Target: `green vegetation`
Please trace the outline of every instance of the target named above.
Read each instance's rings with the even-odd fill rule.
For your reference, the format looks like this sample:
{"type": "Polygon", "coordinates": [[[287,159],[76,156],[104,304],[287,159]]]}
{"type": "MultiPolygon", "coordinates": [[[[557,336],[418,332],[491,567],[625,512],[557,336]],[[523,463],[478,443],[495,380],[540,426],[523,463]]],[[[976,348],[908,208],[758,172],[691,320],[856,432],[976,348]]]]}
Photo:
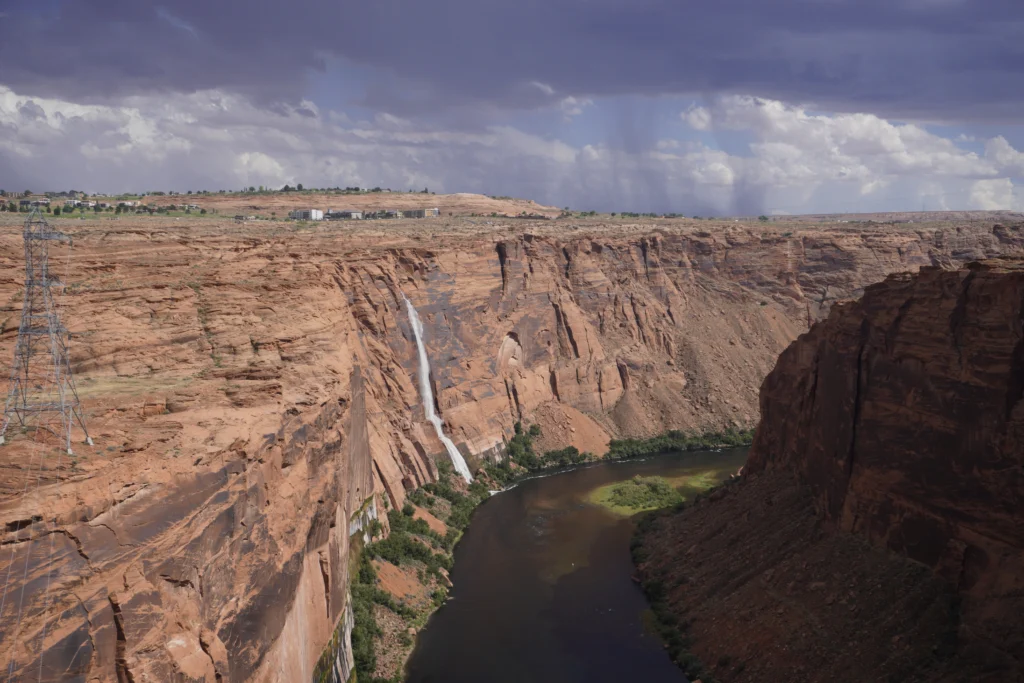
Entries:
{"type": "Polygon", "coordinates": [[[692,497],[697,498],[718,485],[722,474],[721,470],[705,470],[667,478],[658,476],[647,478],[638,477],[626,482],[615,482],[592,490],[587,498],[590,503],[604,507],[616,515],[631,516],[641,512],[676,506],[692,497]]]}
{"type": "Polygon", "coordinates": [[[563,449],[550,451],[546,452],[541,461],[542,466],[550,468],[559,468],[570,467],[592,461],[596,459],[591,453],[585,452],[582,453],[574,447],[570,446],[563,449]]]}
{"type": "MultiPolygon", "coordinates": [[[[366,529],[372,541],[363,548],[357,548],[360,536],[353,537],[351,590],[355,620],[352,636],[356,678],[361,683],[395,683],[374,676],[376,669],[375,641],[383,634],[374,614],[375,605],[380,605],[400,616],[408,626],[422,626],[431,612],[446,600],[447,590],[441,574],[451,568],[453,549],[469,524],[474,509],[490,496],[487,486],[478,480],[465,487],[449,461],[438,462],[439,479],[409,493],[401,510],[388,510],[387,517],[390,535],[378,541],[384,527],[375,519],[366,529]],[[429,604],[418,610],[394,598],[378,587],[372,559],[379,559],[401,567],[414,567],[423,582],[436,581],[429,604]],[[442,537],[422,519],[414,519],[415,505],[426,509],[447,524],[447,533],[442,537]]],[[[486,466],[487,475],[503,486],[521,476],[547,469],[573,466],[595,460],[594,456],[571,447],[538,455],[534,449],[534,440],[542,434],[538,424],[525,428],[517,422],[514,435],[507,445],[507,460],[486,466]]],[[[675,509],[682,505],[683,496],[676,487],[699,491],[712,485],[712,472],[699,475],[670,481],[661,477],[639,478],[599,489],[607,498],[607,505],[623,514],[666,507],[675,509]]],[[[692,436],[676,431],[651,439],[611,441],[608,457],[615,459],[640,457],[652,454],[750,444],[752,431],[729,430],[692,436]]],[[[318,666],[314,681],[325,680],[334,647],[329,647],[318,666]]],[[[666,607],[659,606],[652,617],[656,624],[673,623],[666,607]]],[[[681,641],[681,636],[663,636],[667,643],[681,641]]],[[[412,638],[400,638],[404,647],[412,647],[412,638]]],[[[694,659],[687,671],[698,670],[699,662],[694,659]]],[[[641,551],[634,540],[634,557],[641,551]]],[[[659,634],[671,627],[656,626],[659,634]]],[[[397,672],[394,681],[401,680],[402,672],[397,672]]],[[[679,649],[680,656],[692,657],[679,649]]]]}
{"type": "Polygon", "coordinates": [[[451,557],[445,552],[435,553],[433,549],[446,551],[445,539],[436,532],[422,519],[413,519],[414,508],[407,503],[402,512],[390,510],[387,517],[392,531],[387,538],[367,546],[365,553],[372,558],[384,560],[398,566],[420,563],[425,567],[427,576],[440,579],[439,569],[449,570],[451,566],[451,557]]]}
{"type": "MultiPolygon", "coordinates": [[[[533,440],[541,435],[539,426],[535,424],[525,431],[520,423],[516,423],[514,436],[507,445],[507,459],[500,463],[485,466],[486,474],[500,485],[506,486],[522,476],[552,469],[570,467],[598,460],[593,454],[579,451],[573,446],[539,455],[534,451],[533,440]]],[[[692,435],[676,430],[648,439],[611,440],[606,458],[615,460],[637,458],[660,454],[703,450],[719,447],[747,446],[752,443],[754,429],[744,430],[731,429],[692,435]]]]}
{"type": "MultiPolygon", "coordinates": [[[[643,619],[645,626],[662,640],[670,657],[686,674],[690,680],[699,680],[703,683],[716,683],[716,680],[700,661],[689,649],[691,641],[686,634],[690,623],[678,616],[679,607],[670,605],[668,592],[663,577],[652,572],[647,575],[641,575],[641,585],[650,606],[643,619]]],[[[687,503],[679,503],[675,506],[647,513],[640,521],[631,543],[631,552],[635,566],[642,564],[648,559],[646,551],[643,547],[644,538],[647,534],[656,532],[657,521],[664,515],[681,510],[687,503]]]]}
{"type": "Polygon", "coordinates": [[[631,480],[616,483],[596,489],[589,497],[592,502],[605,506],[613,512],[620,515],[629,516],[640,512],[672,506],[683,501],[683,495],[667,480],[661,476],[643,477],[638,476],[631,480]]]}
{"type": "MultiPolygon", "coordinates": [[[[374,605],[381,605],[401,617],[407,626],[421,627],[431,612],[444,602],[448,594],[440,572],[451,568],[453,548],[469,523],[473,509],[490,495],[485,484],[474,482],[463,492],[458,486],[451,463],[440,462],[438,481],[411,492],[402,510],[389,510],[387,515],[390,531],[388,537],[368,544],[360,550],[352,547],[357,569],[352,570],[351,589],[355,622],[352,634],[356,679],[361,683],[396,683],[403,678],[400,670],[392,681],[375,677],[376,666],[375,641],[383,634],[374,615],[374,605]],[[430,595],[430,604],[419,610],[395,599],[377,586],[377,577],[371,559],[379,559],[401,567],[414,567],[425,584],[433,578],[438,585],[430,595]],[[422,506],[447,524],[448,532],[444,537],[430,528],[426,521],[414,518],[415,509],[412,504],[422,506]]],[[[321,658],[314,681],[328,680],[317,677],[329,673],[331,647],[321,658]]],[[[384,529],[375,519],[367,529],[371,538],[376,538],[384,529]]],[[[412,647],[413,639],[399,635],[404,647],[412,647]]],[[[353,542],[362,537],[356,535],[353,542]]]]}
{"type": "MultiPolygon", "coordinates": [[[[378,187],[362,188],[358,186],[334,187],[325,187],[321,188],[311,187],[305,187],[302,183],[295,186],[285,185],[279,189],[262,186],[257,186],[242,187],[240,194],[253,194],[270,195],[282,192],[310,194],[340,194],[344,195],[392,192],[396,194],[403,194],[407,192],[378,187]]],[[[425,188],[421,190],[407,190],[411,194],[428,194],[433,195],[437,193],[425,188]]],[[[211,194],[208,192],[202,191],[195,194],[211,194]]],[[[219,190],[218,194],[224,194],[226,190],[219,190]]]]}
{"type": "MultiPolygon", "coordinates": [[[[691,640],[686,634],[691,624],[685,617],[685,607],[676,602],[672,603],[668,590],[671,586],[665,585],[668,578],[663,569],[652,568],[648,565],[640,576],[640,583],[651,609],[644,615],[644,624],[662,640],[670,657],[686,674],[690,680],[700,680],[704,683],[718,683],[710,671],[690,650],[691,640]]],[[[735,485],[740,481],[731,479],[709,488],[693,498],[670,507],[649,511],[640,517],[630,545],[634,566],[644,565],[649,558],[644,545],[646,537],[661,533],[660,520],[679,512],[717,490],[735,485]]],[[[725,669],[732,666],[732,675],[738,675],[745,667],[745,661],[735,661],[731,656],[721,656],[718,661],[718,669],[725,669]]],[[[673,585],[679,585],[680,579],[676,578],[673,585]]]]}
{"type": "Polygon", "coordinates": [[[445,548],[450,552],[469,524],[471,515],[477,505],[487,499],[490,495],[486,485],[478,480],[469,485],[466,493],[457,490],[453,484],[454,469],[449,461],[438,463],[439,475],[438,481],[424,486],[422,490],[435,498],[435,504],[427,507],[431,512],[439,515],[449,528],[444,541],[445,548]],[[439,498],[447,502],[448,511],[446,515],[437,504],[439,498]]]}
{"type": "Polygon", "coordinates": [[[582,453],[573,447],[550,451],[541,456],[536,455],[533,446],[533,439],[539,437],[541,433],[539,425],[531,425],[528,430],[524,430],[521,424],[517,422],[514,427],[515,434],[507,445],[507,459],[497,464],[492,464],[485,467],[486,473],[499,484],[503,486],[507,485],[523,474],[535,473],[543,470],[573,466],[596,460],[594,455],[586,452],[582,453]]]}
{"type": "Polygon", "coordinates": [[[707,432],[693,436],[678,430],[673,430],[649,439],[634,439],[612,440],[609,445],[609,451],[606,457],[610,459],[630,459],[658,454],[683,452],[721,447],[746,446],[752,444],[754,429],[740,430],[730,428],[721,432],[707,432]]]}
{"type": "Polygon", "coordinates": [[[706,470],[697,474],[685,476],[680,478],[672,478],[668,481],[681,493],[684,494],[684,500],[689,493],[694,496],[698,496],[720,485],[723,474],[721,470],[706,470]]]}
{"type": "MultiPolygon", "coordinates": [[[[369,683],[391,683],[386,679],[382,679],[375,676],[377,662],[374,647],[374,640],[383,634],[377,623],[374,613],[374,604],[381,604],[390,607],[394,602],[390,595],[376,587],[376,572],[365,553],[359,557],[358,571],[351,587],[351,593],[353,604],[354,624],[351,637],[357,681],[369,683]]],[[[329,675],[330,669],[328,660],[325,674],[329,675]]],[[[318,665],[317,672],[322,671],[318,665]]]]}
{"type": "MultiPolygon", "coordinates": [[[[355,568],[349,567],[352,573],[351,592],[354,621],[351,638],[356,671],[364,673],[357,675],[357,680],[373,683],[390,683],[383,679],[375,678],[373,674],[376,668],[376,657],[373,645],[374,639],[381,634],[374,615],[374,605],[380,598],[381,604],[392,602],[390,596],[376,588],[376,574],[372,565],[356,546],[352,548],[355,568]]],[[[335,654],[341,646],[345,623],[340,622],[334,632],[331,640],[321,655],[314,670],[313,679],[316,683],[326,683],[331,680],[332,665],[335,654]]]]}
{"type": "MultiPolygon", "coordinates": [[[[401,672],[392,680],[375,677],[377,663],[374,641],[384,634],[378,625],[374,613],[375,605],[380,605],[390,610],[409,623],[421,616],[416,610],[396,600],[388,593],[377,586],[377,576],[371,558],[382,558],[400,565],[425,556],[437,570],[437,561],[427,546],[411,539],[409,531],[413,526],[403,519],[405,515],[392,510],[389,514],[389,522],[397,522],[399,528],[392,527],[392,535],[383,541],[372,543],[359,550],[354,542],[361,537],[355,535],[352,551],[355,561],[355,568],[352,572],[351,595],[354,619],[351,641],[355,665],[356,679],[362,683],[396,683],[401,680],[401,672]],[[422,550],[413,549],[415,545],[422,550]]],[[[329,680],[332,657],[339,643],[332,640],[332,644],[322,654],[314,674],[314,680],[320,682],[329,680]]],[[[441,556],[450,562],[448,556],[441,556]]],[[[335,638],[340,636],[336,631],[335,638]]]]}

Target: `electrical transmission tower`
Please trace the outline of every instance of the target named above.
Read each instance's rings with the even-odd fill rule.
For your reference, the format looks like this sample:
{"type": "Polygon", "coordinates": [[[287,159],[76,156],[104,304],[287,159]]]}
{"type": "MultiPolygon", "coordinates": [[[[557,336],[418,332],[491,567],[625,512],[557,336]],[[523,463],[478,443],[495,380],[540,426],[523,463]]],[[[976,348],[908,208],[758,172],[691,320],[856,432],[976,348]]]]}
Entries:
{"type": "Polygon", "coordinates": [[[0,444],[4,444],[8,428],[14,423],[21,427],[47,431],[57,438],[70,455],[72,426],[76,421],[85,434],[86,444],[94,445],[87,431],[70,366],[67,347],[68,331],[62,324],[54,300],[53,289],[63,290],[66,284],[49,273],[49,243],[57,242],[71,243],[70,237],[51,228],[36,207],[26,220],[23,230],[26,275],[23,309],[10,377],[9,391],[5,407],[3,425],[0,429],[0,444]]]}

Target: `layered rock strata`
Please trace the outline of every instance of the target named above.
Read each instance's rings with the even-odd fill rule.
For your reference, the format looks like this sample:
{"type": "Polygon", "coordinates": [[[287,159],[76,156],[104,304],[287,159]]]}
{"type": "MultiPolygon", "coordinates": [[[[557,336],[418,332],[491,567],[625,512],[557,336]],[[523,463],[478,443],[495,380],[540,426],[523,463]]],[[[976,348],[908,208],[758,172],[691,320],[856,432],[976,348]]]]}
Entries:
{"type": "Polygon", "coordinates": [[[708,663],[740,655],[747,664],[741,672],[729,666],[716,673],[721,680],[855,681],[887,675],[903,681],[1024,681],[1024,387],[1024,260],[992,260],[953,270],[926,268],[916,275],[897,275],[867,289],[861,301],[834,306],[829,316],[790,346],[762,385],[761,420],[742,481],[702,505],[659,523],[666,540],[648,536],[649,572],[673,581],[672,603],[691,618],[696,650],[708,663]]]}
{"type": "MultiPolygon", "coordinates": [[[[754,423],[756,389],[781,349],[831,304],[890,272],[1018,250],[1022,229],[977,225],[887,230],[663,223],[656,226],[540,223],[485,227],[456,222],[371,235],[330,226],[245,225],[135,218],[131,221],[61,222],[75,238],[66,303],[73,365],[96,448],[78,447],[72,460],[40,455],[27,439],[15,438],[0,451],[3,537],[0,574],[10,576],[0,621],[0,655],[20,675],[42,668],[44,680],[153,680],[292,681],[309,679],[323,650],[345,624],[349,535],[405,500],[406,492],[436,477],[434,458],[444,451],[424,417],[415,381],[416,353],[400,294],[410,297],[424,322],[436,402],[449,434],[473,466],[500,454],[516,420],[541,423],[548,448],[570,445],[599,453],[612,435],[646,436],[671,428],[707,428],[754,423]]],[[[1,357],[11,357],[19,313],[21,236],[13,229],[0,238],[1,357]]]]}

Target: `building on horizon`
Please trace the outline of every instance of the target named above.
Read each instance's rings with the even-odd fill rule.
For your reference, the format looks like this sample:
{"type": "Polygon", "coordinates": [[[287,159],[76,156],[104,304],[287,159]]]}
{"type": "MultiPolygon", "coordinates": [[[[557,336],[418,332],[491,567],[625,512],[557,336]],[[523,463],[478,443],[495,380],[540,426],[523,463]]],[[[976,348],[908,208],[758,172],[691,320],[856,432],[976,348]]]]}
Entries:
{"type": "Polygon", "coordinates": [[[343,210],[339,211],[329,210],[325,215],[326,218],[330,220],[349,219],[353,219],[357,220],[363,218],[363,211],[343,210]]]}
{"type": "Polygon", "coordinates": [[[425,209],[417,209],[407,210],[402,212],[405,218],[415,218],[436,217],[440,216],[438,208],[427,208],[425,209]]]}
{"type": "Polygon", "coordinates": [[[322,210],[312,209],[306,210],[297,210],[289,212],[289,218],[297,220],[305,220],[320,221],[324,219],[324,214],[322,210]]]}

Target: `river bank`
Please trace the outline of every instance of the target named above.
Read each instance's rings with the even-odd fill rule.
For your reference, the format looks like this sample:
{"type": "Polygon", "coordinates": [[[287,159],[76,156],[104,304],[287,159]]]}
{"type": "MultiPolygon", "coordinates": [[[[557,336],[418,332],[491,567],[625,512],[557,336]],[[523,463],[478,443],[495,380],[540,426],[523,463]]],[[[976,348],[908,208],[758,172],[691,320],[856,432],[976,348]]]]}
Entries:
{"type": "MultiPolygon", "coordinates": [[[[402,510],[386,510],[386,523],[370,524],[368,545],[353,548],[352,595],[355,623],[352,638],[357,681],[376,683],[402,681],[405,675],[405,664],[419,633],[436,610],[447,601],[451,586],[448,574],[453,569],[455,550],[478,506],[492,497],[492,491],[517,489],[535,477],[628,460],[637,461],[659,453],[680,453],[716,447],[739,446],[749,442],[751,432],[731,431],[696,435],[673,432],[647,440],[613,441],[603,459],[571,449],[535,454],[533,441],[540,435],[537,428],[518,429],[507,447],[507,459],[483,468],[470,485],[457,475],[449,462],[439,463],[439,480],[411,492],[402,510]]],[[[628,561],[628,534],[620,545],[628,561]]],[[[606,511],[611,518],[624,515],[606,511]]],[[[614,476],[601,484],[614,483],[614,476]]]]}
{"type": "Polygon", "coordinates": [[[636,481],[694,479],[711,472],[716,480],[726,479],[746,460],[746,449],[703,451],[598,463],[556,475],[531,477],[481,505],[456,549],[450,597],[420,634],[407,666],[407,683],[574,683],[620,683],[626,679],[652,683],[684,683],[683,674],[670,659],[657,635],[647,629],[648,605],[634,580],[629,544],[637,518],[618,514],[604,505],[588,502],[595,490],[636,481]]]}
{"type": "Polygon", "coordinates": [[[826,530],[815,515],[810,490],[787,472],[771,472],[733,481],[696,500],[645,515],[639,522],[631,547],[637,574],[652,611],[651,626],[665,642],[667,654],[693,679],[708,683],[754,683],[783,680],[804,683],[892,681],[911,683],[952,683],[960,681],[1012,681],[997,670],[1001,660],[957,656],[958,644],[965,634],[961,629],[961,604],[951,587],[924,565],[872,545],[853,534],[826,530]]]}

